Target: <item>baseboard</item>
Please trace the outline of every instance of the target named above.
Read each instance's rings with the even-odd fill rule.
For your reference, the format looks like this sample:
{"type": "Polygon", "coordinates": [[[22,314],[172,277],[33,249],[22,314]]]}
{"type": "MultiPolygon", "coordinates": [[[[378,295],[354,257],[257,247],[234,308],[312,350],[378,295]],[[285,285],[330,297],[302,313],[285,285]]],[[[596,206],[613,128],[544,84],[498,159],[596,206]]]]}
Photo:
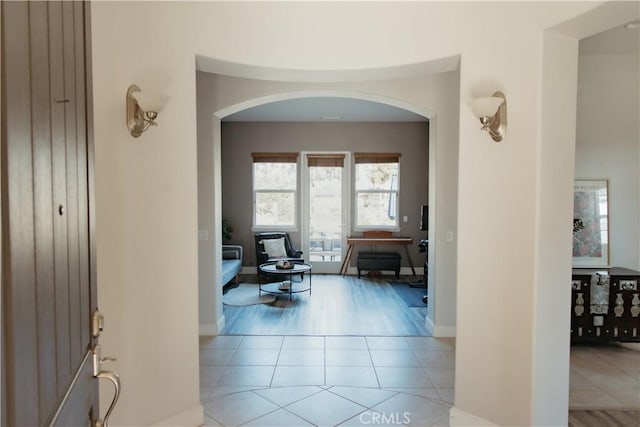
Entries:
{"type": "Polygon", "coordinates": [[[628,342],[630,343],[617,343],[621,346],[631,350],[639,352],[640,350],[640,343],[634,343],[628,342]]]}
{"type": "MultiPolygon", "coordinates": [[[[407,276],[412,276],[413,272],[410,267],[401,267],[400,271],[400,275],[407,276]]],[[[347,274],[352,275],[356,275],[357,277],[358,272],[357,267],[349,267],[347,274]]],[[[423,276],[424,272],[424,267],[414,267],[417,276],[423,276]]],[[[395,276],[395,273],[392,271],[385,271],[380,271],[381,276],[395,276]]],[[[365,270],[362,276],[366,276],[367,271],[365,270]]]]}
{"type": "Polygon", "coordinates": [[[456,337],[456,326],[436,326],[433,322],[429,316],[426,316],[425,321],[425,326],[429,334],[434,337],[439,337],[443,338],[452,337],[456,337]]]}
{"type": "MultiPolygon", "coordinates": [[[[400,274],[403,275],[413,275],[413,273],[411,269],[411,267],[401,267],[400,274]]],[[[414,267],[417,276],[423,276],[424,274],[424,268],[422,267],[414,267]]]]}
{"type": "Polygon", "coordinates": [[[434,336],[434,332],[435,326],[433,322],[429,316],[427,315],[425,318],[425,326],[429,335],[432,336],[434,336]]]}
{"type": "Polygon", "coordinates": [[[177,426],[194,427],[202,426],[204,423],[204,414],[202,405],[199,404],[187,410],[158,422],[151,424],[154,427],[173,427],[177,426]]]}
{"type": "Polygon", "coordinates": [[[199,336],[216,336],[220,334],[225,325],[226,322],[224,314],[218,320],[216,324],[199,324],[199,336]]]}
{"type": "Polygon", "coordinates": [[[484,419],[468,413],[459,409],[458,410],[455,406],[450,409],[449,418],[449,422],[451,427],[469,427],[492,426],[497,427],[497,425],[489,421],[484,419]]]}
{"type": "Polygon", "coordinates": [[[454,326],[435,326],[433,329],[433,336],[435,337],[450,338],[456,337],[456,327],[454,326]]]}
{"type": "Polygon", "coordinates": [[[220,333],[223,329],[226,323],[226,319],[224,315],[224,314],[218,319],[217,324],[217,331],[216,335],[219,335],[220,333]]]}

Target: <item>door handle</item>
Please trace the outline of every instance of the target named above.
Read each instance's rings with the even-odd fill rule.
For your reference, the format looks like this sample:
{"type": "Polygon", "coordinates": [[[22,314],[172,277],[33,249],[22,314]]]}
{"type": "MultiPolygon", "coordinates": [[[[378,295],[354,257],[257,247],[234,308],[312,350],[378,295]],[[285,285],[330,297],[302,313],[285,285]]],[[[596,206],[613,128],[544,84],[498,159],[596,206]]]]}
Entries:
{"type": "Polygon", "coordinates": [[[112,382],[115,389],[113,398],[111,403],[105,415],[104,420],[97,419],[94,427],[108,427],[108,420],[119,398],[121,387],[120,379],[116,373],[112,371],[100,371],[97,376],[97,378],[105,378],[112,382]]]}
{"type": "Polygon", "coordinates": [[[114,386],[114,395],[111,403],[105,415],[104,420],[98,418],[92,427],[108,427],[108,420],[119,398],[121,389],[121,384],[118,374],[112,371],[102,370],[101,367],[102,363],[109,361],[115,361],[115,358],[108,357],[102,358],[100,345],[96,344],[92,349],[93,357],[93,373],[95,378],[101,379],[101,378],[109,380],[114,386]]]}

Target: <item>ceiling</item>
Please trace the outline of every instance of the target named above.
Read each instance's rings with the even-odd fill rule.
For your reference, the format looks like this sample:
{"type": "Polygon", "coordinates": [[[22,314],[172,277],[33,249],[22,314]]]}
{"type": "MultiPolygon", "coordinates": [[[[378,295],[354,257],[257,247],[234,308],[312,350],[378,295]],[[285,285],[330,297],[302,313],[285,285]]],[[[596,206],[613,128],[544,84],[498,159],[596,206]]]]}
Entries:
{"type": "Polygon", "coordinates": [[[580,40],[579,47],[579,52],[582,55],[597,54],[620,54],[639,55],[640,51],[640,28],[628,28],[625,26],[618,26],[606,31],[599,33],[587,38],[580,40]]]}
{"type": "Polygon", "coordinates": [[[382,103],[342,97],[307,97],[273,102],[247,109],[223,118],[223,121],[273,121],[302,122],[370,122],[375,121],[398,122],[413,122],[428,121],[425,117],[403,109],[382,103]]]}
{"type": "MultiPolygon", "coordinates": [[[[268,103],[241,111],[223,118],[225,122],[259,121],[278,122],[403,122],[415,122],[428,121],[425,117],[403,109],[382,103],[342,97],[306,97],[268,103]]],[[[580,55],[599,54],[633,54],[638,55],[640,50],[640,31],[637,27],[632,29],[620,26],[584,39],[580,41],[579,48],[580,55]]]]}

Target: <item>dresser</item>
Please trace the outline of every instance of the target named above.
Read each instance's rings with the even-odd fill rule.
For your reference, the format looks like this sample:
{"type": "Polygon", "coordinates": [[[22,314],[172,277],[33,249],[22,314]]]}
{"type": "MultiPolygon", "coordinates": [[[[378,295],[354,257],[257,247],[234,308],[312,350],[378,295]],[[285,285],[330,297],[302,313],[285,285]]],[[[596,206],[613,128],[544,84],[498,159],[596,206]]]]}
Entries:
{"type": "Polygon", "coordinates": [[[613,267],[604,269],[573,269],[572,273],[571,310],[571,338],[572,342],[585,341],[605,341],[640,342],[640,272],[625,268],[613,267]]]}

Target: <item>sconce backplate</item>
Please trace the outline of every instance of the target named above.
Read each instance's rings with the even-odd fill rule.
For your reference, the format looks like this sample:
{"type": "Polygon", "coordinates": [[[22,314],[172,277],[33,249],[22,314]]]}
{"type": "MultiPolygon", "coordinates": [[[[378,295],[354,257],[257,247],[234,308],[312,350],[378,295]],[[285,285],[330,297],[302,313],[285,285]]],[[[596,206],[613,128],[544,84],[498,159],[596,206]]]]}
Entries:
{"type": "Polygon", "coordinates": [[[491,136],[494,141],[498,142],[502,141],[506,133],[507,123],[507,103],[505,95],[500,91],[496,91],[493,95],[494,97],[498,97],[503,99],[503,103],[499,107],[493,119],[491,124],[488,129],[491,136]]]}
{"type": "Polygon", "coordinates": [[[130,133],[135,138],[139,137],[142,133],[144,128],[144,121],[140,115],[138,103],[133,94],[142,90],[137,85],[133,84],[128,89],[126,96],[126,123],[130,133]]]}

